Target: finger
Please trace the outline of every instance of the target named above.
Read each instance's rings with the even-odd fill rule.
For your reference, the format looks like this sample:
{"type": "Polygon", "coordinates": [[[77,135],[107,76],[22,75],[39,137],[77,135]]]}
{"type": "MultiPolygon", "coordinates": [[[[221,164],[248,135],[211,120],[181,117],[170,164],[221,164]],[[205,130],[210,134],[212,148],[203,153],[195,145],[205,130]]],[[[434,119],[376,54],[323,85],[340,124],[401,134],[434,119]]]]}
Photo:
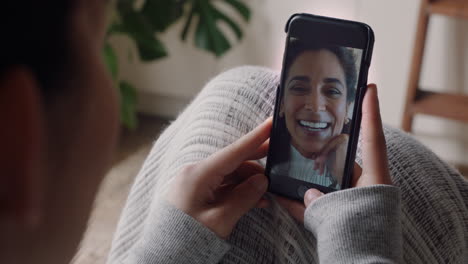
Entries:
{"type": "Polygon", "coordinates": [[[268,139],[255,151],[256,152],[247,158],[249,160],[257,160],[266,157],[268,153],[269,147],[269,139],[268,139]]]}
{"type": "Polygon", "coordinates": [[[304,204],[306,208],[314,202],[315,200],[324,195],[323,193],[316,189],[310,189],[305,193],[304,198],[304,204]]]}
{"type": "Polygon", "coordinates": [[[320,173],[318,174],[323,174],[324,166],[325,168],[326,157],[320,156],[314,160],[314,170],[318,171],[320,173]]]}
{"type": "Polygon", "coordinates": [[[345,143],[348,141],[348,137],[350,137],[346,134],[341,134],[337,136],[336,136],[327,143],[324,148],[320,151],[319,156],[320,157],[326,157],[330,154],[328,153],[335,151],[340,145],[345,143]]]}
{"type": "Polygon", "coordinates": [[[256,208],[268,208],[270,205],[270,201],[268,199],[262,198],[261,199],[258,203],[257,202],[256,208]]]}
{"type": "Polygon", "coordinates": [[[304,205],[299,202],[288,199],[283,197],[277,196],[275,196],[275,200],[285,209],[286,209],[291,216],[299,222],[302,223],[304,222],[304,215],[305,209],[304,205]]]}
{"type": "Polygon", "coordinates": [[[272,119],[270,117],[262,124],[235,142],[209,157],[200,163],[200,168],[204,173],[202,174],[208,177],[215,175],[226,175],[234,171],[240,164],[251,156],[256,153],[257,149],[269,138],[272,123],[272,119]]]}
{"type": "Polygon", "coordinates": [[[337,136],[336,136],[326,144],[326,145],[320,152],[315,160],[320,174],[323,174],[325,169],[325,165],[328,158],[331,153],[337,151],[337,150],[342,144],[346,144],[348,141],[348,137],[350,137],[346,134],[341,134],[337,136]]]}
{"type": "Polygon", "coordinates": [[[314,165],[313,170],[319,170],[320,166],[320,161],[318,158],[314,160],[314,165]]]}
{"type": "Polygon", "coordinates": [[[267,190],[268,182],[266,176],[261,174],[257,174],[251,177],[250,177],[240,184],[229,193],[224,200],[222,205],[223,209],[228,216],[235,222],[246,213],[251,209],[255,207],[262,198],[267,190]]]}
{"type": "Polygon", "coordinates": [[[353,187],[357,186],[357,183],[362,174],[362,169],[355,161],[353,169],[352,181],[352,185],[353,187]]]}
{"type": "Polygon", "coordinates": [[[386,150],[386,146],[379,109],[379,104],[377,94],[377,88],[375,84],[369,84],[364,99],[362,109],[362,134],[363,138],[362,142],[363,164],[363,174],[374,178],[363,179],[364,182],[368,182],[370,184],[386,184],[391,183],[390,177],[388,171],[388,163],[386,150]]]}
{"type": "Polygon", "coordinates": [[[261,165],[254,161],[245,161],[232,173],[224,177],[223,184],[236,184],[236,185],[242,182],[253,175],[258,174],[264,174],[264,169],[261,165]]]}
{"type": "Polygon", "coordinates": [[[325,166],[325,161],[322,161],[320,164],[320,175],[323,175],[325,166]]]}

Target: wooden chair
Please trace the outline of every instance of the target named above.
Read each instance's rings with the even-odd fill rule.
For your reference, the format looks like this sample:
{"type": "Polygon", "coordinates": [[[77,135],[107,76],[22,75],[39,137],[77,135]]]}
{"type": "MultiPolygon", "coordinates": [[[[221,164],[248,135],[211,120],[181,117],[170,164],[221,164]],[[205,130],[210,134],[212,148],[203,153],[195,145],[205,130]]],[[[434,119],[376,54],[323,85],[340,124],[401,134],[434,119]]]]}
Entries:
{"type": "Polygon", "coordinates": [[[445,93],[425,91],[419,87],[420,76],[426,39],[428,24],[430,17],[435,14],[464,19],[468,19],[468,0],[421,0],[416,36],[410,73],[407,90],[406,103],[402,123],[402,128],[406,131],[411,132],[413,119],[416,114],[425,114],[454,120],[468,123],[468,95],[463,94],[445,93]]]}

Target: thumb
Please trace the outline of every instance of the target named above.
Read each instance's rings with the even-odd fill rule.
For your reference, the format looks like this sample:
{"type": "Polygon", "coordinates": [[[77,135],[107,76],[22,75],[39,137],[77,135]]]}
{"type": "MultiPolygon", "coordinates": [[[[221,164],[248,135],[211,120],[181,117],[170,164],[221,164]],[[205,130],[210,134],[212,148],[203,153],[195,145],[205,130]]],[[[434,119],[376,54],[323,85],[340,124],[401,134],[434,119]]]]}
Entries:
{"type": "Polygon", "coordinates": [[[226,212],[230,217],[235,222],[251,209],[255,207],[267,190],[268,185],[268,181],[265,175],[261,174],[257,174],[250,177],[233,189],[224,202],[224,205],[226,212]]]}
{"type": "Polygon", "coordinates": [[[370,84],[367,89],[362,108],[362,121],[361,125],[363,141],[362,139],[363,165],[363,174],[357,183],[357,186],[365,186],[375,184],[391,184],[391,181],[389,173],[385,139],[382,124],[379,108],[379,103],[377,93],[377,88],[375,84],[370,84]]]}
{"type": "Polygon", "coordinates": [[[305,193],[304,198],[304,204],[306,208],[317,199],[325,194],[316,189],[310,189],[305,193]]]}

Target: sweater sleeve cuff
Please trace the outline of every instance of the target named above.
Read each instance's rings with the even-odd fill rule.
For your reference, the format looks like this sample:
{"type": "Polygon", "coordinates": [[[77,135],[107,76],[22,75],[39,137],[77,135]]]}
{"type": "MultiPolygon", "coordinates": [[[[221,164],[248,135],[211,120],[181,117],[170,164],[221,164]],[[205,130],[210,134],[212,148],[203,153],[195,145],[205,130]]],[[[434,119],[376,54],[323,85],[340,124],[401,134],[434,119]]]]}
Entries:
{"type": "Polygon", "coordinates": [[[401,256],[402,249],[400,217],[400,188],[388,185],[375,185],[373,186],[349,189],[328,194],[319,198],[306,209],[304,222],[307,229],[311,231],[317,239],[320,260],[324,259],[328,263],[339,263],[352,259],[360,263],[365,263],[374,261],[387,263],[398,262],[401,256]]]}
{"type": "Polygon", "coordinates": [[[143,263],[218,263],[230,248],[229,244],[196,220],[182,211],[176,208],[161,198],[151,212],[145,225],[142,236],[138,243],[133,250],[128,263],[142,264],[143,263]]]}

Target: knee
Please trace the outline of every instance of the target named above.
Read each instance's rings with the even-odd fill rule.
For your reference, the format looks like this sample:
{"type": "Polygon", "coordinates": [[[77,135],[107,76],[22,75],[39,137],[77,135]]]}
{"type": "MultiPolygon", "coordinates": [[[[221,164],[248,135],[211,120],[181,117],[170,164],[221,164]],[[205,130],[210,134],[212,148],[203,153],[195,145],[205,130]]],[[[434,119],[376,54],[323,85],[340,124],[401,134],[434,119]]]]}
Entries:
{"type": "Polygon", "coordinates": [[[255,66],[241,66],[226,71],[220,74],[209,81],[201,93],[208,96],[221,97],[230,101],[235,100],[246,106],[251,106],[255,109],[257,107],[264,107],[271,108],[274,103],[276,92],[279,82],[279,74],[267,68],[255,66]]]}
{"type": "Polygon", "coordinates": [[[457,173],[447,163],[442,160],[433,152],[412,136],[407,133],[395,128],[385,127],[384,130],[387,146],[387,151],[390,171],[394,182],[398,185],[406,185],[406,181],[418,182],[418,184],[428,186],[433,184],[437,181],[440,183],[454,177],[458,177],[457,173]]]}

